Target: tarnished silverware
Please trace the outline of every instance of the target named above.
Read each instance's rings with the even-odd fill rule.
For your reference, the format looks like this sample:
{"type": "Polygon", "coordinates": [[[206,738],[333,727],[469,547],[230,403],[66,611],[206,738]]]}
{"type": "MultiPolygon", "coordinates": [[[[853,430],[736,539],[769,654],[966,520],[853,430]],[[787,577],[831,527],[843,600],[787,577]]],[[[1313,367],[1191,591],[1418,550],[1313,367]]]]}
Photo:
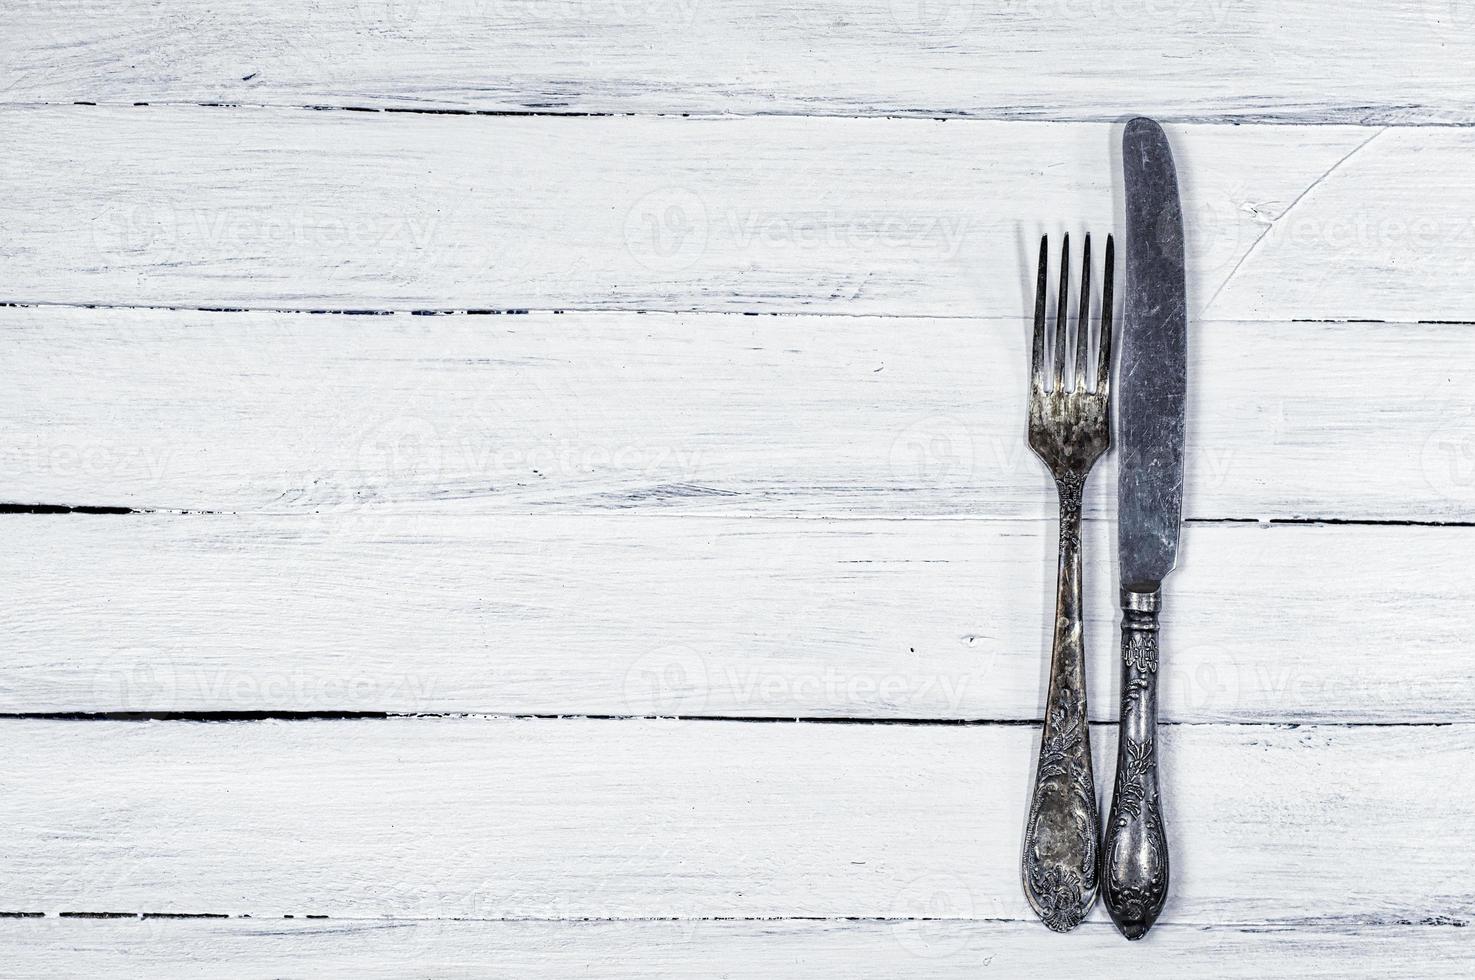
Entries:
{"type": "Polygon", "coordinates": [[[1028,443],[1053,476],[1058,492],[1060,515],[1056,609],[1051,665],[1040,752],[1025,834],[1022,864],[1024,891],[1031,906],[1049,928],[1063,932],[1077,927],[1095,900],[1098,886],[1097,849],[1100,831],[1089,744],[1082,618],[1082,568],[1080,534],[1083,492],[1090,469],[1110,444],[1111,324],[1114,242],[1107,238],[1098,351],[1094,372],[1090,370],[1091,246],[1086,236],[1078,317],[1072,330],[1069,323],[1069,237],[1063,242],[1052,356],[1046,366],[1047,239],[1041,240],[1032,348],[1028,430],[1028,443]]]}
{"type": "Polygon", "coordinates": [[[1135,118],[1126,125],[1123,148],[1127,240],[1119,431],[1119,549],[1122,616],[1122,700],[1115,790],[1103,848],[1103,898],[1113,920],[1128,940],[1142,938],[1160,914],[1168,891],[1169,858],[1160,802],[1157,768],[1156,689],[1159,662],[1158,623],[1162,582],[1176,564],[1183,489],[1187,329],[1183,226],[1173,155],[1161,127],[1150,119],[1135,118]]]}

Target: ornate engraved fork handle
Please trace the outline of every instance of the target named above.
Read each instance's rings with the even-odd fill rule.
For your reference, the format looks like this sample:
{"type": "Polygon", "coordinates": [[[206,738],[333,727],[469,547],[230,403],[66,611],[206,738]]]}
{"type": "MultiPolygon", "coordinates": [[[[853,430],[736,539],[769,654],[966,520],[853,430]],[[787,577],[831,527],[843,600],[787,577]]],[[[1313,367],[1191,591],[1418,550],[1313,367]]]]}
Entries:
{"type": "Polygon", "coordinates": [[[1093,780],[1087,719],[1082,618],[1081,505],[1085,473],[1057,477],[1060,502],[1060,533],[1056,612],[1050,676],[1040,754],[1025,835],[1022,867],[1026,899],[1049,928],[1062,933],[1078,926],[1093,903],[1097,894],[1099,821],[1093,780]]]}
{"type": "Polygon", "coordinates": [[[1169,857],[1158,788],[1156,746],[1156,701],[1160,592],[1123,592],[1122,650],[1123,654],[1121,721],[1115,790],[1103,848],[1102,896],[1112,919],[1129,941],[1143,937],[1156,920],[1166,899],[1169,879],[1169,857]]]}

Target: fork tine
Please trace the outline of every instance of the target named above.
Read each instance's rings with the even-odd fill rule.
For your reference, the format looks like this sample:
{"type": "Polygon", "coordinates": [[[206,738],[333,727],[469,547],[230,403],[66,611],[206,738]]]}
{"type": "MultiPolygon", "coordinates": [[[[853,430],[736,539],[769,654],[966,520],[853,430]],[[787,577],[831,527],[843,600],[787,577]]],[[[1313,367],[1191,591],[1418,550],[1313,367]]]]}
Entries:
{"type": "Polygon", "coordinates": [[[1031,384],[1036,389],[1042,390],[1045,385],[1044,359],[1048,252],[1048,236],[1042,236],[1040,245],[1031,360],[1031,384]]]}
{"type": "Polygon", "coordinates": [[[1056,299],[1057,309],[1056,326],[1053,347],[1053,390],[1059,392],[1064,390],[1064,373],[1066,362],[1066,343],[1068,308],[1069,270],[1069,238],[1068,233],[1063,236],[1061,256],[1059,288],[1056,299]]]}
{"type": "Polygon", "coordinates": [[[1104,394],[1109,392],[1112,357],[1112,323],[1113,301],[1114,259],[1114,237],[1109,234],[1106,243],[1099,341],[1099,359],[1097,391],[1104,394]]]}
{"type": "Polygon", "coordinates": [[[1078,316],[1074,333],[1074,386],[1077,391],[1084,391],[1088,388],[1087,375],[1087,366],[1090,343],[1090,333],[1091,241],[1090,233],[1086,233],[1084,242],[1083,263],[1078,316]]]}

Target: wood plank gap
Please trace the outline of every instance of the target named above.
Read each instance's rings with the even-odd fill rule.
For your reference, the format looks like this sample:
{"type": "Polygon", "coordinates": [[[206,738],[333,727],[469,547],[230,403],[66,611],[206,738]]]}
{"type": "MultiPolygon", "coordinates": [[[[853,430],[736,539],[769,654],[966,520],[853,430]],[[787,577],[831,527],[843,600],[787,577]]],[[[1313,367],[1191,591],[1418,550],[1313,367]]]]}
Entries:
{"type": "MultiPolygon", "coordinates": [[[[1250,525],[1404,527],[1461,528],[1475,527],[1475,521],[1453,521],[1402,519],[1377,519],[1325,517],[1262,518],[1230,516],[1207,518],[1184,518],[1184,524],[1211,525],[1246,524],[1250,525]]],[[[0,503],[0,515],[26,515],[53,516],[75,514],[87,516],[167,515],[184,516],[265,516],[269,513],[243,515],[239,512],[216,510],[137,508],[103,505],[74,505],[39,503],[0,503]]],[[[985,522],[1035,520],[1042,523],[1050,519],[950,516],[899,516],[879,517],[840,514],[836,515],[796,515],[784,519],[820,521],[871,520],[985,522]]],[[[688,518],[708,516],[697,514],[679,514],[619,512],[614,515],[622,518],[675,516],[688,518]]],[[[772,519],[756,515],[737,514],[738,518],[764,520],[772,519]]],[[[303,518],[314,516],[300,512],[281,514],[288,517],[303,518]]],[[[537,517],[537,512],[530,511],[512,516],[537,517]]],[[[1087,521],[1098,522],[1106,518],[1088,516],[1087,521]]]]}
{"type": "MultiPolygon", "coordinates": [[[[818,319],[974,321],[985,322],[1020,322],[1029,319],[1024,315],[857,312],[830,310],[743,310],[717,307],[633,308],[571,305],[542,308],[507,307],[387,308],[327,308],[247,306],[218,306],[42,301],[11,299],[0,301],[0,308],[75,310],[131,310],[185,313],[238,314],[273,314],[313,316],[434,317],[476,316],[528,316],[581,314],[640,317],[653,316],[680,316],[761,317],[818,319]]],[[[1281,321],[1274,319],[1248,319],[1242,316],[1205,318],[1196,316],[1192,319],[1197,328],[1229,323],[1263,323],[1282,322],[1313,325],[1419,326],[1475,326],[1475,320],[1449,319],[1393,319],[1362,317],[1291,317],[1281,321]]]]}
{"type": "Polygon", "coordinates": [[[70,514],[103,515],[118,515],[155,513],[152,509],[138,509],[120,506],[42,504],[0,503],[0,514],[24,514],[47,515],[70,514]]]}
{"type": "MultiPolygon", "coordinates": [[[[645,722],[795,725],[988,728],[1037,727],[1044,723],[1042,718],[972,718],[792,716],[759,716],[704,714],[634,714],[442,712],[246,710],[242,711],[115,711],[93,712],[0,712],[0,721],[132,722],[175,722],[208,724],[285,721],[290,722],[334,721],[447,720],[601,722],[645,722]]],[[[1475,720],[1348,721],[1216,720],[1158,720],[1161,727],[1271,728],[1275,729],[1450,728],[1475,725],[1475,720]]],[[[1116,720],[1090,721],[1089,725],[1099,729],[1116,728],[1116,720]]]]}
{"type": "MultiPolygon", "coordinates": [[[[995,916],[962,917],[945,915],[904,917],[892,916],[795,915],[775,916],[584,916],[564,918],[537,916],[468,917],[462,916],[432,917],[401,916],[385,917],[315,914],[254,915],[249,913],[66,911],[54,913],[58,919],[87,920],[268,920],[273,919],[388,924],[402,923],[851,923],[885,924],[919,922],[998,924],[1032,923],[1037,920],[1021,917],[995,916]]],[[[1208,924],[1189,920],[1160,919],[1158,924],[1209,931],[1256,933],[1291,929],[1308,931],[1356,928],[1397,928],[1401,927],[1464,928],[1473,924],[1467,917],[1432,915],[1417,918],[1378,916],[1289,917],[1265,921],[1224,922],[1208,924]]],[[[0,912],[0,918],[43,919],[51,915],[41,911],[0,912]]]]}
{"type": "MultiPolygon", "coordinates": [[[[169,100],[121,100],[24,101],[0,102],[0,109],[109,108],[185,108],[363,113],[446,116],[535,118],[667,118],[701,120],[749,118],[764,119],[825,119],[886,120],[917,122],[1000,122],[1057,125],[1103,124],[1120,121],[1119,117],[1098,113],[1041,115],[1042,109],[978,111],[893,107],[871,112],[766,110],[702,111],[589,111],[541,109],[477,109],[457,107],[379,106],[315,103],[169,100]]],[[[1443,107],[1425,105],[1400,107],[1403,115],[1389,118],[1354,114],[1368,106],[1334,106],[1315,116],[1300,116],[1288,112],[1154,113],[1154,117],[1164,124],[1229,126],[1258,125],[1294,127],[1437,128],[1458,129],[1475,127],[1475,121],[1419,117],[1416,112],[1436,112],[1443,107]]]]}

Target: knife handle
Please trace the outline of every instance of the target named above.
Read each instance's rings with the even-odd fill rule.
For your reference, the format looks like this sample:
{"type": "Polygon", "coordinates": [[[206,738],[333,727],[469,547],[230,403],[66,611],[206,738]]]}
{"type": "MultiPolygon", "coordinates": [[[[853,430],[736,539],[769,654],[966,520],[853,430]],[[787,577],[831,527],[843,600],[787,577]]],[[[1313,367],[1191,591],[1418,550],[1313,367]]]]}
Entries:
{"type": "Polygon", "coordinates": [[[1032,908],[1052,931],[1065,932],[1078,926],[1096,899],[1099,874],[1097,852],[1100,828],[1092,771],[1087,719],[1082,620],[1081,502],[1085,476],[1078,480],[1060,480],[1060,533],[1055,624],[1050,673],[1040,753],[1025,834],[1022,862],[1023,889],[1032,908]]]}
{"type": "Polygon", "coordinates": [[[1169,854],[1161,813],[1157,771],[1156,706],[1160,591],[1134,592],[1122,590],[1122,695],[1116,781],[1103,849],[1102,886],[1103,900],[1114,923],[1129,940],[1140,939],[1152,927],[1163,907],[1169,883],[1169,854]]]}

